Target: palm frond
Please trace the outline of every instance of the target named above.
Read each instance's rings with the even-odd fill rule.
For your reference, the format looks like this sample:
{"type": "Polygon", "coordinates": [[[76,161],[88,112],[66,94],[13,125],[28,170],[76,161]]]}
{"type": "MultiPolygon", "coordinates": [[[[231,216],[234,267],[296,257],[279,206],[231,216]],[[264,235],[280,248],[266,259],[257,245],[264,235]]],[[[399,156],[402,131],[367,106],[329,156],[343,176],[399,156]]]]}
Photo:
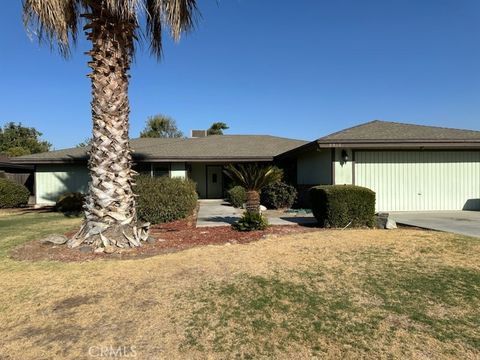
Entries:
{"type": "Polygon", "coordinates": [[[40,42],[45,41],[52,47],[57,44],[61,54],[66,57],[70,54],[70,42],[76,43],[78,26],[78,22],[81,4],[76,0],[23,0],[23,20],[25,25],[30,32],[38,38],[40,42]]]}
{"type": "Polygon", "coordinates": [[[23,0],[23,17],[24,23],[28,30],[42,42],[47,42],[52,48],[56,45],[62,55],[67,57],[70,53],[71,46],[76,44],[81,15],[88,13],[95,7],[100,7],[107,10],[113,21],[129,21],[138,26],[140,16],[146,16],[146,35],[153,55],[160,58],[162,54],[162,33],[164,29],[169,29],[172,37],[175,41],[179,40],[182,33],[188,32],[195,26],[196,20],[199,15],[196,0],[23,0]]]}
{"type": "Polygon", "coordinates": [[[259,191],[266,186],[281,180],[283,176],[283,171],[277,167],[270,165],[248,164],[242,164],[234,165],[230,164],[225,167],[224,173],[231,178],[234,183],[243,187],[247,190],[259,191]]]}

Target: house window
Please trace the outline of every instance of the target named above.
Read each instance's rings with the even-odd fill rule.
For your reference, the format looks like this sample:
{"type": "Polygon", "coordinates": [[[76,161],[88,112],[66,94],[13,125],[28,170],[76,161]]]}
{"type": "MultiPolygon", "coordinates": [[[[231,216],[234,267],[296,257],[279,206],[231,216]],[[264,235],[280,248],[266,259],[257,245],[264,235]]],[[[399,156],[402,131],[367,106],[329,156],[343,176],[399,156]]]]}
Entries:
{"type": "Polygon", "coordinates": [[[215,183],[213,184],[217,183],[217,174],[215,173],[213,174],[212,175],[212,183],[215,183]]]}
{"type": "Polygon", "coordinates": [[[170,168],[169,164],[152,164],[152,172],[153,176],[157,177],[166,176],[170,176],[170,168]]]}

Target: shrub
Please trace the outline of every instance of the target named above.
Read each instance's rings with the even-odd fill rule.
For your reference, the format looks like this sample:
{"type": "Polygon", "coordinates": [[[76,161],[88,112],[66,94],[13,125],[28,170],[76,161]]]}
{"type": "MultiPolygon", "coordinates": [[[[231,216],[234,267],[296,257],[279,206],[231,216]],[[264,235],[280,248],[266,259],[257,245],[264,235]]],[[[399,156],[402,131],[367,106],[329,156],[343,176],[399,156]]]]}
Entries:
{"type": "Polygon", "coordinates": [[[30,193],[28,189],[24,186],[16,183],[4,178],[0,178],[0,208],[13,208],[20,207],[27,204],[29,199],[30,193]]]}
{"type": "Polygon", "coordinates": [[[347,226],[356,227],[361,227],[365,226],[374,227],[375,203],[375,194],[372,190],[362,187],[350,185],[326,185],[324,186],[317,186],[310,189],[310,198],[312,206],[312,211],[321,227],[330,227],[339,228],[347,226]]]}
{"type": "Polygon", "coordinates": [[[79,215],[83,210],[83,206],[85,195],[81,193],[77,192],[67,192],[59,197],[57,201],[55,206],[55,210],[66,214],[79,215]]]}
{"type": "Polygon", "coordinates": [[[152,177],[144,175],[137,178],[135,191],[137,195],[137,214],[143,220],[155,224],[168,222],[184,218],[192,214],[195,209],[198,200],[195,183],[189,179],[171,178],[165,176],[159,177],[152,177]]]}
{"type": "Polygon", "coordinates": [[[232,228],[238,231],[246,231],[263,230],[268,227],[268,220],[259,213],[255,213],[245,212],[243,215],[236,223],[232,224],[232,228]]]}
{"type": "Polygon", "coordinates": [[[261,203],[265,206],[270,209],[274,209],[291,208],[295,201],[297,197],[297,190],[292,186],[283,182],[278,182],[268,186],[263,189],[261,193],[261,203]]]}
{"type": "Polygon", "coordinates": [[[247,198],[246,191],[242,186],[234,186],[234,187],[227,191],[227,199],[230,204],[237,208],[241,208],[246,201],[247,198]]]}

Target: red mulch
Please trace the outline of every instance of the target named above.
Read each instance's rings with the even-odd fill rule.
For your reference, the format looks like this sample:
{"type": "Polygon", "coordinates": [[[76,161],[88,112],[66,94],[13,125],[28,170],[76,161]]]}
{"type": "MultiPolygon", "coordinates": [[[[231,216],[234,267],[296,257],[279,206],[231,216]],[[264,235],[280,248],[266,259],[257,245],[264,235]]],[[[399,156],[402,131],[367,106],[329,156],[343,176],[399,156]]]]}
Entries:
{"type": "MultiPolygon", "coordinates": [[[[280,235],[318,231],[319,229],[296,225],[272,226],[263,231],[241,232],[235,231],[229,226],[225,226],[202,228],[195,228],[195,217],[160,225],[153,226],[149,234],[157,240],[153,243],[144,243],[138,248],[121,250],[112,254],[95,254],[91,252],[83,252],[78,249],[69,249],[64,245],[41,244],[39,240],[35,240],[14,248],[10,255],[13,259],[34,261],[53,260],[65,262],[80,261],[87,261],[99,259],[128,259],[143,258],[183,250],[197,246],[208,245],[219,245],[228,243],[237,244],[244,244],[261,239],[270,234],[280,235]]],[[[71,236],[76,232],[69,232],[66,236],[71,236]]]]}

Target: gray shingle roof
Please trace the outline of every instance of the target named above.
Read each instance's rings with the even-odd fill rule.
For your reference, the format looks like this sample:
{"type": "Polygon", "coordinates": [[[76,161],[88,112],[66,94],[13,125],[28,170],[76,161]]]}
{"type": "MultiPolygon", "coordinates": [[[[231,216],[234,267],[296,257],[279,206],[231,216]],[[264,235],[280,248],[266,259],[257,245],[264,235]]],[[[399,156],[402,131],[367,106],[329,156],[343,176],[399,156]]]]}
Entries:
{"type": "MultiPolygon", "coordinates": [[[[134,160],[175,161],[224,161],[233,160],[254,161],[271,160],[275,156],[307,143],[306,141],[263,135],[220,135],[201,138],[172,139],[168,138],[143,138],[131,140],[131,145],[134,152],[134,160]]],[[[17,163],[25,163],[29,164],[85,161],[87,157],[87,148],[74,148],[54,151],[18,157],[13,160],[17,163]]]]}
{"type": "Polygon", "coordinates": [[[368,141],[377,142],[434,142],[432,141],[445,142],[480,141],[480,131],[466,130],[439,127],[427,126],[375,120],[328,135],[317,140],[319,142],[363,142],[368,141]]]}

